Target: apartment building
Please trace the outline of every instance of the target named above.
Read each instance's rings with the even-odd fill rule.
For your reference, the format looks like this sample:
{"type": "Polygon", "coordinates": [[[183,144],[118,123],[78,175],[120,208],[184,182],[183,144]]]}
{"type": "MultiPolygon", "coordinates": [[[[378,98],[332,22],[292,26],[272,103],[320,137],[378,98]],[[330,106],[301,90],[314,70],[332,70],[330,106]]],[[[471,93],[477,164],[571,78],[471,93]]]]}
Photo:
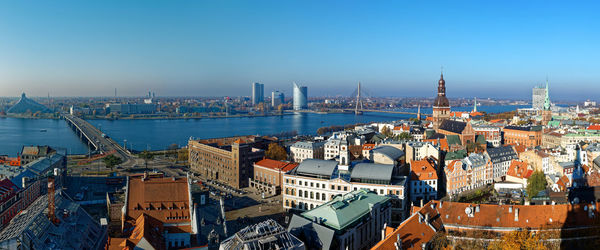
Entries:
{"type": "Polygon", "coordinates": [[[410,197],[412,202],[421,201],[421,200],[425,203],[430,200],[437,199],[438,193],[438,180],[439,182],[437,171],[439,167],[439,162],[435,159],[431,157],[428,157],[421,160],[413,160],[410,165],[410,197]]]}
{"type": "Polygon", "coordinates": [[[493,179],[497,181],[501,181],[505,177],[510,165],[512,160],[518,158],[517,154],[512,146],[503,146],[495,148],[489,148],[486,153],[492,163],[493,173],[493,179]]]}

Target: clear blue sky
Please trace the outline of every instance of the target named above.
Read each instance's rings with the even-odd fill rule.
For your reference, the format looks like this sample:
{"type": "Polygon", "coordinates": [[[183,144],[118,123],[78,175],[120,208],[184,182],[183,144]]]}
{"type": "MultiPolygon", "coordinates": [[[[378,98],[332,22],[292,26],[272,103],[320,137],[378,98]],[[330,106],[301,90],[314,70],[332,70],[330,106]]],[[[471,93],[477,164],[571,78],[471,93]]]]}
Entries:
{"type": "Polygon", "coordinates": [[[593,99],[600,90],[600,25],[599,5],[593,2],[551,1],[417,1],[413,3],[394,1],[117,1],[53,1],[1,1],[0,6],[0,96],[18,96],[23,90],[33,96],[45,96],[49,91],[52,96],[111,96],[116,86],[120,95],[144,95],[150,88],[159,95],[250,95],[250,82],[257,81],[265,84],[265,93],[278,88],[290,95],[292,80],[309,86],[309,95],[350,95],[358,80],[374,95],[397,96],[433,96],[441,65],[444,66],[449,97],[462,96],[528,98],[532,87],[544,81],[548,74],[553,99],[593,99]]]}

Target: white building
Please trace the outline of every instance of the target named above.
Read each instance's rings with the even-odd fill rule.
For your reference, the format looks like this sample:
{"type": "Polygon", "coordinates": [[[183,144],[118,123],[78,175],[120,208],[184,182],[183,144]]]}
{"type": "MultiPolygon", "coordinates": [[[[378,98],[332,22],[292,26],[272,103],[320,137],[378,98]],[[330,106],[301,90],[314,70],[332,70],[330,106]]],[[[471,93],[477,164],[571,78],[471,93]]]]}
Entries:
{"type": "Polygon", "coordinates": [[[406,192],[407,185],[406,176],[394,176],[395,169],[393,165],[369,163],[359,163],[351,166],[347,172],[339,169],[338,162],[334,161],[307,159],[302,162],[297,168],[283,175],[283,208],[286,210],[296,210],[303,211],[312,209],[327,202],[332,200],[335,196],[362,189],[368,189],[380,195],[384,195],[392,197],[393,209],[393,214],[392,221],[399,224],[402,220],[407,208],[405,201],[407,197],[406,192]]]}
{"type": "Polygon", "coordinates": [[[421,160],[426,157],[435,157],[436,159],[440,159],[440,149],[429,142],[424,142],[412,141],[406,143],[406,161],[410,163],[415,160],[421,160]]]}
{"type": "Polygon", "coordinates": [[[292,158],[294,162],[300,163],[306,159],[323,159],[324,155],[324,148],[325,142],[317,142],[303,141],[299,141],[290,146],[290,153],[292,158]]]}
{"type": "Polygon", "coordinates": [[[437,199],[438,187],[438,181],[437,168],[439,164],[435,159],[431,158],[426,158],[421,160],[412,160],[410,168],[411,172],[410,181],[410,197],[413,202],[422,200],[424,204],[425,203],[430,200],[437,199]]]}

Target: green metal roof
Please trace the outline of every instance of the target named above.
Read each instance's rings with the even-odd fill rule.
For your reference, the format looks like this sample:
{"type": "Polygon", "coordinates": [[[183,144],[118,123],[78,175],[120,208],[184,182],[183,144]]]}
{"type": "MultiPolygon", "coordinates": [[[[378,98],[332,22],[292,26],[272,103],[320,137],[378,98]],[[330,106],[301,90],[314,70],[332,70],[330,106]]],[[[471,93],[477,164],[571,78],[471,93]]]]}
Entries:
{"type": "Polygon", "coordinates": [[[323,224],[336,230],[343,230],[366,215],[368,215],[373,205],[389,202],[390,198],[385,196],[380,196],[373,192],[363,189],[355,191],[334,197],[334,199],[322,205],[301,214],[304,217],[309,220],[314,221],[316,217],[321,219],[323,224]]]}
{"type": "Polygon", "coordinates": [[[467,155],[467,151],[465,150],[456,150],[458,151],[454,151],[446,153],[445,160],[460,160],[466,157],[467,155]]]}
{"type": "Polygon", "coordinates": [[[461,141],[459,136],[457,135],[446,135],[447,141],[449,145],[461,145],[461,141]]]}

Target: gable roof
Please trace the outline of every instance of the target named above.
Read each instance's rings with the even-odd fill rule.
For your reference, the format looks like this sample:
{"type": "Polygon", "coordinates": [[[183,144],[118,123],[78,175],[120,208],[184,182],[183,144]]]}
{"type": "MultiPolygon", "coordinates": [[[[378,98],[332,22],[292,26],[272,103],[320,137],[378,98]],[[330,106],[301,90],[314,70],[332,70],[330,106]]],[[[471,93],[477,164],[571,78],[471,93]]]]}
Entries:
{"type": "Polygon", "coordinates": [[[442,222],[438,212],[430,206],[424,206],[414,213],[407,219],[400,224],[396,230],[389,234],[386,234],[385,238],[373,247],[371,248],[372,250],[379,249],[385,250],[390,249],[396,249],[397,240],[400,238],[402,249],[415,250],[421,250],[423,244],[429,242],[437,232],[443,228],[442,222]]]}
{"type": "Polygon", "coordinates": [[[454,133],[461,134],[464,130],[467,125],[467,123],[465,122],[456,121],[452,120],[444,120],[440,126],[439,129],[447,131],[454,133]]]}
{"type": "Polygon", "coordinates": [[[517,154],[512,146],[499,146],[501,147],[493,148],[489,148],[487,149],[487,153],[490,158],[490,159],[494,164],[507,161],[518,158],[517,154]]]}
{"type": "Polygon", "coordinates": [[[411,180],[437,180],[438,178],[437,172],[434,165],[433,159],[429,158],[424,158],[424,159],[410,162],[411,166],[410,168],[411,170],[411,180]]]}
{"type": "Polygon", "coordinates": [[[533,172],[533,170],[529,169],[527,164],[528,163],[517,160],[512,160],[507,172],[507,175],[510,176],[522,179],[526,179],[530,177],[533,172]]]}
{"type": "Polygon", "coordinates": [[[144,213],[164,223],[176,225],[168,228],[170,233],[184,232],[191,233],[191,224],[188,223],[191,221],[190,206],[190,196],[187,178],[144,177],[140,176],[130,178],[128,183],[127,204],[127,216],[131,219],[136,220],[144,213]]]}
{"type": "Polygon", "coordinates": [[[287,172],[295,168],[298,164],[296,163],[292,163],[280,161],[269,159],[264,159],[255,163],[255,165],[262,167],[267,168],[284,172],[287,172]]]}

